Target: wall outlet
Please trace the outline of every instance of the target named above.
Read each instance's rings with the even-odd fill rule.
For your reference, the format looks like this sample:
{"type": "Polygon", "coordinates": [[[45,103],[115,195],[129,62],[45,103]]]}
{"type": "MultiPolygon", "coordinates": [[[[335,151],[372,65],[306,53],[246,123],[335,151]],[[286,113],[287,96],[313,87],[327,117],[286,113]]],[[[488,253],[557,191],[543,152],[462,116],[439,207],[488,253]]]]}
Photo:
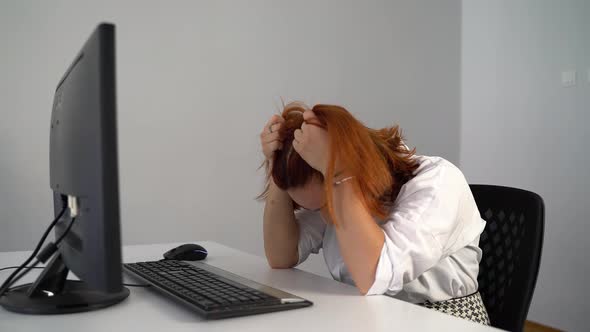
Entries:
{"type": "Polygon", "coordinates": [[[561,83],[563,87],[570,87],[576,85],[576,71],[563,71],[561,74],[561,83]]]}

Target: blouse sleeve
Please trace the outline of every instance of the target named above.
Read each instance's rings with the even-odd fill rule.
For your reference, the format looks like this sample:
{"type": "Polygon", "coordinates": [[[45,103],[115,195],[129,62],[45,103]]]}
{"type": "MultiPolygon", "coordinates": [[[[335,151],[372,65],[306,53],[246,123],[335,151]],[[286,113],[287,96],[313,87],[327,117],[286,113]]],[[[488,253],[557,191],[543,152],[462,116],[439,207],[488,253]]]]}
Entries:
{"type": "Polygon", "coordinates": [[[317,254],[322,247],[324,234],[326,226],[318,212],[307,211],[305,210],[296,211],[296,221],[299,226],[299,236],[298,249],[299,259],[297,265],[298,265],[305,261],[311,253],[317,254]]]}
{"type": "Polygon", "coordinates": [[[403,186],[394,205],[390,217],[381,226],[385,239],[377,267],[374,283],[366,295],[389,293],[394,294],[402,290],[403,285],[417,278],[423,273],[433,267],[443,258],[468,244],[482,232],[485,223],[480,217],[467,183],[460,171],[448,161],[438,157],[435,162],[429,161],[415,177],[403,186]]]}

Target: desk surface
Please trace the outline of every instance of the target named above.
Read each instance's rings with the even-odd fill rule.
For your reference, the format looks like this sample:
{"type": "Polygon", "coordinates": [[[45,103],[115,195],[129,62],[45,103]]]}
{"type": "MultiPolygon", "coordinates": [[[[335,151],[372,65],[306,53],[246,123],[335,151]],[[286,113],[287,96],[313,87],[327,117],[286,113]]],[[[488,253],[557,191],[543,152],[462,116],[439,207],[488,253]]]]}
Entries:
{"type": "MultiPolygon", "coordinates": [[[[281,312],[213,321],[204,320],[183,306],[174,302],[147,288],[131,288],[130,297],[121,303],[99,311],[55,316],[36,316],[15,314],[0,308],[0,331],[192,331],[327,331],[498,331],[495,329],[467,321],[385,296],[360,296],[355,287],[296,269],[282,270],[271,270],[264,259],[212,242],[198,242],[208,249],[209,256],[205,262],[258,282],[279,288],[315,302],[312,307],[281,312]]],[[[160,259],[163,252],[179,244],[178,243],[126,246],[123,251],[125,263],[160,259]]],[[[0,252],[0,267],[18,265],[28,256],[30,252],[0,252]]],[[[40,270],[33,270],[22,282],[31,282],[40,270]]],[[[0,274],[0,283],[11,273],[3,270],[0,274]]],[[[125,282],[136,282],[125,274],[125,282]]]]}

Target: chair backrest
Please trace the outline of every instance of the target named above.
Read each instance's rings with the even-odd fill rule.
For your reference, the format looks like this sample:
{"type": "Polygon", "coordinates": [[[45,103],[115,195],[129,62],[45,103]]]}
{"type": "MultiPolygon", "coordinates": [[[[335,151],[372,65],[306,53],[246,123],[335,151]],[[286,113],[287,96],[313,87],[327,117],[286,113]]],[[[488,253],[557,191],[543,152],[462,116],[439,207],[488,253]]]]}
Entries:
{"type": "Polygon", "coordinates": [[[522,331],[528,312],[535,286],[539,269],[543,241],[544,227],[544,203],[540,196],[532,192],[514,188],[490,185],[469,185],[473,194],[482,218],[486,220],[487,224],[481,236],[479,245],[483,252],[478,278],[479,290],[493,326],[511,331],[522,331]]]}

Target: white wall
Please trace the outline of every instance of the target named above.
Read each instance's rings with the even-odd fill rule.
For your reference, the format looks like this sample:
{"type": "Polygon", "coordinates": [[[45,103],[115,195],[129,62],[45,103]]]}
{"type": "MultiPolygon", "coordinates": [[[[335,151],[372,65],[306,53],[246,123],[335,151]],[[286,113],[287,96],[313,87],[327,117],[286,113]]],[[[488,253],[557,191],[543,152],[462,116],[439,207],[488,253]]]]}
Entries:
{"type": "Polygon", "coordinates": [[[588,308],[587,301],[590,296],[587,280],[590,270],[589,250],[590,219],[588,207],[590,194],[590,178],[588,174],[590,131],[590,84],[587,72],[590,68],[590,1],[554,1],[550,0],[504,1],[469,0],[462,3],[462,102],[461,167],[471,182],[498,184],[523,188],[539,193],[544,199],[546,206],[545,240],[539,277],[529,316],[533,320],[566,330],[579,331],[588,329],[588,308]],[[561,73],[565,70],[578,70],[578,86],[567,88],[560,87],[561,73]]]}
{"type": "MultiPolygon", "coordinates": [[[[51,208],[48,173],[48,126],[54,87],[97,22],[106,20],[117,24],[120,180],[123,239],[126,244],[209,239],[262,255],[261,219],[263,206],[253,200],[262,186],[262,173],[256,171],[261,159],[257,135],[266,121],[276,110],[281,97],[306,101],[344,104],[370,126],[379,127],[397,122],[405,129],[409,144],[417,146],[420,153],[442,155],[455,162],[459,161],[460,79],[460,1],[454,0],[441,2],[419,1],[286,1],[15,1],[0,1],[0,119],[0,251],[30,249],[50,220],[51,208]]],[[[309,268],[322,273],[321,258],[309,268]]]]}

